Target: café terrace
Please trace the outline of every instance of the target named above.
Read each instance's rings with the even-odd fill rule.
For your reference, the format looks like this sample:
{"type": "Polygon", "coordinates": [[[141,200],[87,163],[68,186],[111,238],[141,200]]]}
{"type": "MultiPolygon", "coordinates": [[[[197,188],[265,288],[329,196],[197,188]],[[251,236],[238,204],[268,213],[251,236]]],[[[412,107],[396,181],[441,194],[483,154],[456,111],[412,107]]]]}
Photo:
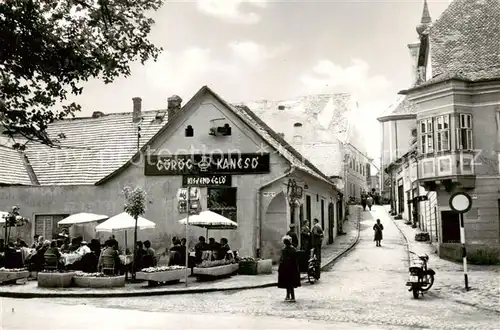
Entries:
{"type": "MultiPolygon", "coordinates": [[[[13,205],[19,205],[23,216],[31,219],[28,225],[12,229],[11,238],[20,237],[30,244],[35,233],[48,238],[60,232],[57,223],[68,215],[85,212],[112,216],[123,212],[124,199],[121,192],[124,186],[143,188],[147,193],[147,210],[144,217],[156,223],[156,229],[147,229],[139,231],[139,240],[151,240],[155,249],[169,246],[173,236],[184,237],[184,227],[178,223],[184,216],[178,212],[177,192],[179,188],[191,185],[201,187],[201,208],[218,213],[239,223],[236,230],[212,230],[209,235],[217,240],[225,236],[241,256],[260,256],[277,260],[282,238],[291,223],[296,223],[299,231],[302,222],[318,218],[325,232],[324,244],[332,243],[337,233],[337,220],[342,211],[341,195],[330,178],[304,158],[281,137],[245,106],[229,104],[206,86],[201,88],[193,98],[183,105],[181,97],[175,96],[168,98],[168,109],[162,110],[142,111],[141,98],[133,98],[133,110],[122,113],[108,113],[96,112],[90,117],[56,121],[47,129],[50,136],[65,135],[60,150],[32,144],[23,152],[4,147],[0,148],[4,165],[0,171],[0,210],[8,211],[13,205]],[[175,153],[164,156],[161,151],[189,150],[193,147],[207,152],[185,155],[175,153]]],[[[204,229],[192,227],[189,241],[195,243],[198,237],[205,234],[204,229]]],[[[85,237],[96,237],[93,228],[81,227],[79,233],[85,237]]]]}

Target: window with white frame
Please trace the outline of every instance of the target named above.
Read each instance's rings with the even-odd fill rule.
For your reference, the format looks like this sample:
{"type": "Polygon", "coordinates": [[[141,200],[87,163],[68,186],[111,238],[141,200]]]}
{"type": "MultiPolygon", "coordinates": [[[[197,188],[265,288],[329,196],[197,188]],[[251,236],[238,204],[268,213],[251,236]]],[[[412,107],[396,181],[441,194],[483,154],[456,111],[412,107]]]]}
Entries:
{"type": "Polygon", "coordinates": [[[472,115],[470,114],[460,114],[458,118],[459,121],[456,135],[457,141],[457,150],[473,150],[473,146],[472,115]]]}
{"type": "Polygon", "coordinates": [[[444,115],[436,117],[436,151],[446,151],[450,150],[450,134],[449,129],[450,131],[449,120],[449,115],[444,115]]]}
{"type": "Polygon", "coordinates": [[[421,152],[424,154],[431,153],[434,151],[433,134],[434,133],[433,128],[433,122],[431,118],[429,119],[421,120],[420,123],[420,142],[421,152]]]}

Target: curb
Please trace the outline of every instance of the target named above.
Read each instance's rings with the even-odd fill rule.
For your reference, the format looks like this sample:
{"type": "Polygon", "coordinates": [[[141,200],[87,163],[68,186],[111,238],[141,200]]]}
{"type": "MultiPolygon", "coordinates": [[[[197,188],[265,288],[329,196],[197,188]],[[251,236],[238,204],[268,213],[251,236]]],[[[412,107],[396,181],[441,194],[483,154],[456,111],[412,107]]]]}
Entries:
{"type": "Polygon", "coordinates": [[[327,269],[331,267],[339,259],[345,255],[359,242],[360,234],[360,221],[361,215],[362,214],[358,213],[357,222],[357,233],[356,237],[352,243],[343,251],[333,258],[323,266],[321,268],[322,271],[327,269]]]}
{"type": "MultiPolygon", "coordinates": [[[[445,298],[457,303],[460,304],[479,309],[497,313],[500,314],[500,311],[498,310],[485,307],[472,303],[465,302],[461,300],[455,299],[450,295],[444,294],[442,295],[446,297],[445,298]]],[[[408,262],[409,264],[410,256],[410,244],[407,237],[397,224],[395,219],[388,213],[389,216],[405,241],[408,257],[408,262]]]]}
{"type": "MultiPolygon", "coordinates": [[[[177,289],[178,290],[166,289],[163,291],[143,291],[133,292],[101,293],[97,292],[93,293],[74,293],[52,292],[4,292],[0,291],[0,297],[29,299],[32,298],[98,298],[131,297],[156,296],[164,295],[185,294],[192,294],[231,291],[238,291],[271,287],[277,287],[277,281],[275,282],[262,284],[228,288],[221,288],[177,289]]],[[[357,223],[357,234],[354,240],[346,249],[339,253],[324,265],[320,270],[324,270],[332,266],[335,262],[346,254],[358,243],[360,236],[360,214],[358,214],[357,223]]]]}

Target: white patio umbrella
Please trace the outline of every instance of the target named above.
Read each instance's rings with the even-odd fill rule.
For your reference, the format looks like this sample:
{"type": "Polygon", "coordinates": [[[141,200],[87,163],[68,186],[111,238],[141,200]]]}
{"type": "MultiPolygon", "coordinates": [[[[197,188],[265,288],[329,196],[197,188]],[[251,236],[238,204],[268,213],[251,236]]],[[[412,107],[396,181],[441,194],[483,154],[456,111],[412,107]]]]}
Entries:
{"type": "MultiPolygon", "coordinates": [[[[206,228],[208,237],[208,229],[235,229],[239,226],[237,223],[223,216],[211,211],[207,210],[201,212],[197,215],[189,216],[188,224],[194,226],[200,227],[202,228],[206,228]]],[[[186,225],[187,217],[179,221],[180,224],[186,225]]]]}
{"type": "Polygon", "coordinates": [[[73,214],[63,219],[58,222],[58,226],[65,225],[69,225],[82,224],[86,223],[95,222],[108,219],[109,217],[106,215],[102,215],[90,213],[76,213],[78,214],[73,214]]]}
{"type": "Polygon", "coordinates": [[[7,217],[9,213],[8,212],[0,211],[0,224],[6,223],[5,222],[5,218],[7,217]]]}
{"type": "MultiPolygon", "coordinates": [[[[96,226],[95,230],[98,232],[112,232],[133,229],[135,228],[135,219],[126,212],[123,212],[110,218],[97,226],[96,226]]],[[[137,225],[139,229],[153,229],[157,226],[155,223],[142,217],[138,217],[137,225]]]]}

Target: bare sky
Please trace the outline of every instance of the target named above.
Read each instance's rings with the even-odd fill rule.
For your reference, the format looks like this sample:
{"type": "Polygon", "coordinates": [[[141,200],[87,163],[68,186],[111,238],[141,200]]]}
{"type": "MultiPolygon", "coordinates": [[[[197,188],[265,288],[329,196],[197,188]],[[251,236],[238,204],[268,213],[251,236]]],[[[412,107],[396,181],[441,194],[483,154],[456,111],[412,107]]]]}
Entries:
{"type": "MultiPolygon", "coordinates": [[[[106,85],[98,81],[89,82],[85,87],[83,95],[75,99],[84,109],[82,115],[90,115],[93,111],[120,112],[132,110],[132,97],[142,96],[144,110],[165,108],[168,97],[176,93],[186,101],[203,85],[207,85],[229,102],[236,102],[263,99],[284,99],[313,93],[350,92],[355,94],[364,113],[361,119],[370,137],[367,145],[374,157],[379,152],[379,127],[374,118],[397,98],[396,93],[410,84],[411,66],[407,44],[417,40],[416,26],[420,21],[424,0],[362,1],[333,1],[292,0],[282,1],[198,0],[194,1],[168,1],[154,16],[156,22],[151,39],[164,49],[157,62],[134,65],[131,77],[106,85]]],[[[449,4],[448,0],[428,0],[433,22],[449,4]]]]}

